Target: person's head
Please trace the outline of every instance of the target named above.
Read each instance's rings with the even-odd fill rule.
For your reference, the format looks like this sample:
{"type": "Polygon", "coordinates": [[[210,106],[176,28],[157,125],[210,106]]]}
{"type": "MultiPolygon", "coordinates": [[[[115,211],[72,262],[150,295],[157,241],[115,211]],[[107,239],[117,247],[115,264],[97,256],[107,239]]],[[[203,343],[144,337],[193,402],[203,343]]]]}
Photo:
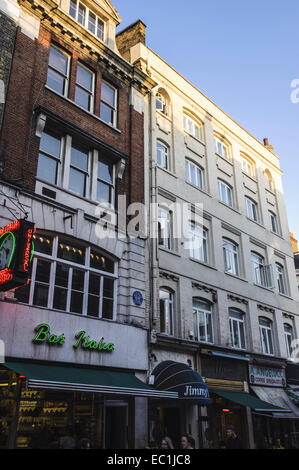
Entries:
{"type": "Polygon", "coordinates": [[[166,436],[167,437],[164,437],[161,441],[161,449],[174,449],[174,447],[170,438],[166,436]]]}
{"type": "Polygon", "coordinates": [[[275,440],[275,444],[276,446],[280,446],[281,444],[281,442],[280,438],[276,438],[275,440]]]}
{"type": "Polygon", "coordinates": [[[235,430],[233,426],[228,426],[226,431],[228,439],[229,438],[235,438],[236,436],[235,430]]]}
{"type": "Polygon", "coordinates": [[[194,444],[194,439],[189,435],[182,435],[181,440],[181,445],[182,449],[189,449],[193,448],[194,444]]]}

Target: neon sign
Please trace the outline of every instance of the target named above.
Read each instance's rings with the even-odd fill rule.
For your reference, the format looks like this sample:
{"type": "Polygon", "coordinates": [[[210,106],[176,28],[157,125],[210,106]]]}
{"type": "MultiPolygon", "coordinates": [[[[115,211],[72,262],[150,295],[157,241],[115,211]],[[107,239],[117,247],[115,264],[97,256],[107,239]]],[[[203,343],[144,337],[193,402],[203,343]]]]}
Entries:
{"type": "MultiPolygon", "coordinates": [[[[112,352],[114,349],[114,343],[104,343],[104,336],[98,341],[96,341],[87,336],[85,331],[81,331],[74,335],[76,340],[77,340],[73,346],[74,349],[78,349],[80,347],[84,350],[90,351],[105,352],[112,352]]],[[[61,346],[65,343],[66,339],[64,334],[56,335],[51,333],[49,325],[44,323],[37,326],[34,331],[38,332],[33,340],[33,343],[38,344],[46,343],[52,346],[61,346]]]]}
{"type": "Polygon", "coordinates": [[[7,291],[19,287],[28,283],[30,274],[30,263],[32,259],[32,236],[36,229],[33,223],[23,219],[21,220],[17,220],[9,224],[4,227],[0,228],[0,291],[7,291]]]}

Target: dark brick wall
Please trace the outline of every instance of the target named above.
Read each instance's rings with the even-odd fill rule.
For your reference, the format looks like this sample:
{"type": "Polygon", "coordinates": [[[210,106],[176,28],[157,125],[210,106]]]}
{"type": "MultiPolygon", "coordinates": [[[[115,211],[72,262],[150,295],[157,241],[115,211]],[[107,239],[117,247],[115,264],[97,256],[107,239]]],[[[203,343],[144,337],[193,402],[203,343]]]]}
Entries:
{"type": "Polygon", "coordinates": [[[133,110],[129,103],[130,99],[130,89],[129,85],[108,74],[95,60],[85,56],[78,51],[70,49],[60,38],[41,26],[39,38],[35,41],[24,35],[18,27],[4,119],[0,147],[0,157],[5,160],[4,178],[11,180],[23,180],[23,186],[34,192],[40,139],[35,136],[35,125],[34,110],[36,106],[41,106],[61,117],[130,157],[130,161],[126,168],[123,180],[117,182],[117,193],[130,195],[127,200],[143,201],[143,188],[140,184],[143,180],[144,163],[143,144],[143,116],[133,110]],[[102,77],[114,83],[118,89],[118,121],[117,126],[121,133],[111,128],[65,99],[59,96],[45,87],[47,76],[49,53],[51,41],[59,43],[72,55],[71,66],[72,72],[68,96],[70,100],[74,98],[76,65],[79,60],[88,65],[96,72],[98,86],[95,98],[95,113],[99,115],[100,97],[100,86],[102,77]]]}
{"type": "Polygon", "coordinates": [[[10,72],[15,40],[16,30],[16,25],[13,20],[7,17],[4,13],[0,12],[0,79],[2,83],[0,83],[0,130],[1,128],[4,110],[4,100],[5,96],[2,95],[3,90],[3,82],[4,84],[4,92],[6,93],[10,72]]]}

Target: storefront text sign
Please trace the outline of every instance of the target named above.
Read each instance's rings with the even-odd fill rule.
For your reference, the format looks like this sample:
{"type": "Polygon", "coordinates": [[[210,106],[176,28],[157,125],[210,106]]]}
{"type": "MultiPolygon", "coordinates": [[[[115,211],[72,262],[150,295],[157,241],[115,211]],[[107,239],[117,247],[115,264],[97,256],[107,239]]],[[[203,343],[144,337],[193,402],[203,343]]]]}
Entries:
{"type": "MultiPolygon", "coordinates": [[[[81,331],[75,334],[75,342],[73,346],[74,350],[75,349],[81,348],[88,351],[107,352],[112,352],[114,349],[114,343],[106,343],[103,337],[99,340],[92,339],[87,335],[85,331],[81,331]]],[[[51,333],[49,324],[40,324],[35,328],[36,334],[35,338],[32,341],[36,344],[40,344],[45,343],[51,345],[61,346],[65,343],[66,339],[64,333],[57,335],[51,333]]]]}
{"type": "Polygon", "coordinates": [[[286,381],[285,370],[283,369],[270,368],[262,366],[249,365],[249,379],[251,384],[264,386],[265,385],[273,387],[286,387],[286,381]]]}

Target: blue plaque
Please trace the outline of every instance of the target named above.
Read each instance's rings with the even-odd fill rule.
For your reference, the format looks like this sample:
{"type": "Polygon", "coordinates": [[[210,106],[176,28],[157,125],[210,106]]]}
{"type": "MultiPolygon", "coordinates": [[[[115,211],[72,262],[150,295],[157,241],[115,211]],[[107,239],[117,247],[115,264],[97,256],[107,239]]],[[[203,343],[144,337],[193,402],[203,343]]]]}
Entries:
{"type": "Polygon", "coordinates": [[[139,291],[135,291],[133,294],[133,301],[136,306],[141,306],[143,303],[143,297],[141,292],[139,291]]]}

